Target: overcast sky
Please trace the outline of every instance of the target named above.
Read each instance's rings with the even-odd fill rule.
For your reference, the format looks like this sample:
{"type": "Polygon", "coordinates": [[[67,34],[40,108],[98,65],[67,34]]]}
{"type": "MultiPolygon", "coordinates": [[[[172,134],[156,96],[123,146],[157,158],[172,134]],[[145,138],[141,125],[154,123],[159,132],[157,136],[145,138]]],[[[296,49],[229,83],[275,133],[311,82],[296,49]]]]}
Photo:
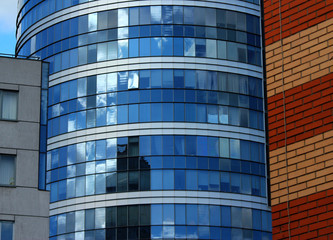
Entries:
{"type": "Polygon", "coordinates": [[[16,41],[15,32],[15,26],[17,10],[17,0],[0,0],[0,53],[14,54],[15,52],[15,45],[16,41]]]}

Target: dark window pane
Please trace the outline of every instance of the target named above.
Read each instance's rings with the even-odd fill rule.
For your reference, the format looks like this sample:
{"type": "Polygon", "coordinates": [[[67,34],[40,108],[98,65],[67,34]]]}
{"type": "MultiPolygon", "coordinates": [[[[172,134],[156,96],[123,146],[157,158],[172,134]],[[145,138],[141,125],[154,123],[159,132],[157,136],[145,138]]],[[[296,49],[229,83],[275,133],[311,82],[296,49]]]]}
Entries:
{"type": "Polygon", "coordinates": [[[119,206],[121,207],[117,207],[117,224],[118,228],[120,226],[127,226],[127,217],[128,215],[127,210],[127,206],[119,206]]]}

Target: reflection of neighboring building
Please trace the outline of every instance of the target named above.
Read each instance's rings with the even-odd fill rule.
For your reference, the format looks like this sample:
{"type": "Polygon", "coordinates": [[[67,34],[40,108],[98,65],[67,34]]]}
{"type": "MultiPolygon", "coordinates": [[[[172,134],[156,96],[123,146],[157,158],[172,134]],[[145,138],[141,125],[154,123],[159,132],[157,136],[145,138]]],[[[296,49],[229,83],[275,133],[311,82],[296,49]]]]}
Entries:
{"type": "Polygon", "coordinates": [[[0,170],[0,240],[21,240],[30,239],[43,240],[48,239],[49,193],[38,189],[39,178],[38,165],[39,167],[40,145],[39,139],[41,116],[41,88],[42,78],[46,76],[42,74],[42,69],[48,66],[48,65],[40,61],[0,57],[0,170]]]}
{"type": "Polygon", "coordinates": [[[267,184],[264,85],[261,40],[261,8],[258,0],[216,1],[197,0],[193,1],[50,1],[19,4],[17,54],[27,56],[37,56],[50,63],[48,106],[48,137],[46,173],[46,189],[50,191],[50,239],[175,239],[269,239],[271,235],[271,220],[267,184]]]}

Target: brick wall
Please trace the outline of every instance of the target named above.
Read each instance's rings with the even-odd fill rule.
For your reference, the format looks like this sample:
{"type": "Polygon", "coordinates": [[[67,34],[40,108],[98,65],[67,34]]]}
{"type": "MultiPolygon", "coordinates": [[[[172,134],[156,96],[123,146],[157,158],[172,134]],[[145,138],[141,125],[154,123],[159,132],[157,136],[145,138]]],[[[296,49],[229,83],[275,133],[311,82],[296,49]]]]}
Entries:
{"type": "Polygon", "coordinates": [[[265,38],[266,42],[266,46],[271,44],[276,41],[280,40],[280,31],[282,31],[282,38],[285,38],[296,33],[306,29],[317,24],[333,17],[333,0],[283,0],[279,1],[275,0],[264,0],[265,38]],[[281,15],[281,24],[280,21],[280,13],[281,15]]]}
{"type": "Polygon", "coordinates": [[[270,152],[271,189],[272,206],[321,191],[333,188],[333,130],[332,130],[292,144],[287,145],[287,152],[285,152],[285,148],[281,148],[271,151],[270,152]]]}
{"type": "Polygon", "coordinates": [[[333,190],[331,189],[313,194],[285,203],[273,206],[272,209],[273,229],[274,239],[289,239],[289,229],[290,233],[291,239],[300,240],[310,239],[327,240],[333,238],[333,190]],[[331,238],[328,238],[329,234],[331,238]]]}
{"type": "Polygon", "coordinates": [[[266,60],[267,82],[267,95],[270,97],[287,90],[298,86],[305,83],[319,78],[333,72],[333,60],[330,59],[333,57],[333,18],[305,30],[283,39],[283,46],[281,46],[281,41],[266,46],[266,60]]]}
{"type": "Polygon", "coordinates": [[[264,25],[265,29],[267,93],[270,160],[271,191],[273,219],[273,239],[333,239],[333,123],[333,0],[264,0],[264,25]]]}
{"type": "Polygon", "coordinates": [[[290,144],[319,134],[333,129],[333,73],[306,83],[285,91],[285,99],[283,102],[283,94],[280,93],[268,98],[268,122],[269,124],[270,150],[273,150],[282,147],[286,144],[290,144]],[[286,121],[286,128],[284,125],[286,121]]]}

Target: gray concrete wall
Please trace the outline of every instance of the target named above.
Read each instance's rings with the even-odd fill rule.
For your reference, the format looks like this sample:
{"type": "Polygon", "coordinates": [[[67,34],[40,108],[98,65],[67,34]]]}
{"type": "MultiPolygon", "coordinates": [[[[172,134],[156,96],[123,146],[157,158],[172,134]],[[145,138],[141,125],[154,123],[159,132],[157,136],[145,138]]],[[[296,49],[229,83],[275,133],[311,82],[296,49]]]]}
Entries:
{"type": "Polygon", "coordinates": [[[0,89],[18,91],[18,117],[17,121],[8,121],[0,120],[0,154],[8,154],[16,156],[16,165],[15,186],[0,186],[0,220],[5,220],[14,222],[14,240],[24,240],[28,239],[41,240],[48,239],[49,225],[49,192],[38,190],[38,172],[39,150],[39,127],[40,117],[41,71],[42,61],[26,60],[0,57],[0,89]]]}

